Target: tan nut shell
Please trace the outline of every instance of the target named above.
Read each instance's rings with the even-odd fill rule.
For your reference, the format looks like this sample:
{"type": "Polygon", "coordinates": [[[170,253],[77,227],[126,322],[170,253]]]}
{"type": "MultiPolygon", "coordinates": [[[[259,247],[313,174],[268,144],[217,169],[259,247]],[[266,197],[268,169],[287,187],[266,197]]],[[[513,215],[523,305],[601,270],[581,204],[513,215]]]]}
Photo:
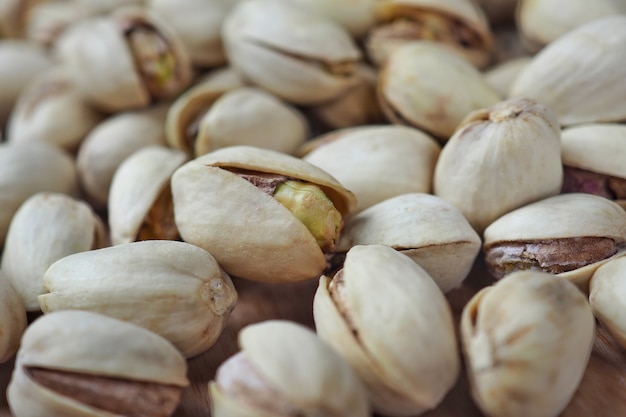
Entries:
{"type": "MultiPolygon", "coordinates": [[[[485,229],[484,236],[484,247],[488,247],[499,242],[540,240],[582,237],[604,237],[612,239],[622,247],[626,241],[626,212],[617,204],[605,198],[583,193],[573,193],[554,196],[514,210],[498,219],[485,229]]],[[[609,258],[571,271],[562,273],[557,275],[566,278],[585,290],[592,275],[597,268],[608,261],[626,254],[624,249],[620,249],[616,254],[609,258]]]]}
{"type": "MultiPolygon", "coordinates": [[[[281,396],[277,401],[284,399],[295,406],[302,415],[322,415],[328,417],[365,417],[371,415],[365,391],[360,380],[345,360],[311,330],[293,322],[278,320],[271,320],[245,327],[239,334],[239,344],[243,352],[254,367],[281,396]]],[[[212,399],[214,417],[274,417],[273,415],[245,405],[245,401],[229,397],[216,382],[211,382],[209,388],[212,399]]]]}
{"type": "Polygon", "coordinates": [[[26,311],[20,296],[13,288],[1,269],[0,271],[0,363],[4,363],[12,357],[18,349],[23,333],[27,325],[27,320],[26,311]]]}
{"type": "Polygon", "coordinates": [[[460,362],[451,310],[445,298],[430,276],[418,265],[409,258],[386,246],[354,246],[348,253],[344,265],[345,295],[343,308],[348,309],[355,331],[351,329],[329,293],[330,278],[322,276],[314,301],[314,317],[318,334],[346,358],[366,384],[375,411],[391,416],[403,416],[414,415],[436,407],[454,384],[459,374],[460,362]]]}
{"type": "Polygon", "coordinates": [[[576,287],[565,280],[546,273],[531,271],[511,273],[493,286],[485,288],[473,297],[463,310],[461,323],[462,339],[473,399],[487,416],[500,417],[551,417],[559,415],[573,396],[581,380],[591,353],[594,336],[594,319],[585,297],[576,287]]]}
{"type": "Polygon", "coordinates": [[[324,255],[308,229],[277,201],[244,179],[228,171],[229,167],[284,175],[316,184],[320,187],[344,216],[354,209],[356,202],[354,196],[327,173],[309,163],[288,155],[265,149],[242,146],[221,149],[202,156],[185,164],[175,172],[171,180],[176,224],[183,240],[209,250],[228,274],[263,281],[295,281],[319,276],[325,265],[324,255]]]}
{"type": "Polygon", "coordinates": [[[380,244],[391,247],[410,257],[430,275],[442,291],[446,292],[458,287],[467,276],[481,247],[481,239],[457,208],[437,197],[429,194],[415,193],[400,195],[383,201],[351,217],[346,223],[336,250],[345,251],[356,245],[380,244]]]}
{"type": "Polygon", "coordinates": [[[26,417],[46,416],[53,417],[109,417],[110,414],[95,410],[38,384],[25,373],[24,367],[37,367],[54,370],[62,370],[124,379],[159,383],[183,387],[189,384],[186,374],[187,366],[183,356],[166,340],[138,326],[87,311],[65,311],[44,315],[31,324],[24,335],[7,393],[8,401],[15,416],[26,417]]]}
{"type": "Polygon", "coordinates": [[[626,348],[626,317],[623,315],[626,310],[626,292],[624,276],[626,275],[626,258],[619,258],[606,263],[598,268],[593,275],[590,282],[590,292],[589,301],[595,316],[610,332],[615,339],[622,347],[626,348]]]}
{"type": "Polygon", "coordinates": [[[103,223],[87,204],[62,194],[45,192],[35,194],[23,203],[13,218],[7,234],[1,268],[24,303],[27,311],[39,311],[39,303],[37,297],[44,292],[43,283],[43,276],[50,265],[65,256],[106,246],[108,242],[103,223]]]}
{"type": "Polygon", "coordinates": [[[430,133],[445,142],[449,138],[466,115],[472,111],[491,106],[500,100],[499,95],[483,79],[481,74],[467,61],[448,50],[432,42],[420,41],[399,48],[390,57],[380,71],[378,86],[378,94],[382,109],[389,120],[396,124],[407,124],[430,133]]]}
{"type": "Polygon", "coordinates": [[[530,56],[522,56],[515,58],[509,59],[500,63],[483,74],[485,80],[493,89],[499,93],[502,98],[509,98],[510,96],[509,92],[513,83],[522,70],[528,66],[532,59],[530,56]]]}
{"type": "Polygon", "coordinates": [[[563,177],[561,161],[560,134],[558,123],[549,108],[529,99],[514,99],[497,104],[491,108],[470,113],[443,148],[434,173],[434,193],[457,207],[480,234],[491,223],[504,214],[524,205],[559,193],[563,177]]]}
{"type": "Polygon", "coordinates": [[[375,21],[374,11],[376,0],[354,0],[348,1],[326,0],[292,0],[309,7],[313,9],[317,12],[330,18],[335,21],[348,30],[351,35],[356,38],[362,38],[369,29],[374,25],[375,21]]]}
{"type": "Polygon", "coordinates": [[[565,126],[584,123],[619,121],[626,119],[626,83],[622,82],[626,77],[626,16],[614,16],[601,19],[585,24],[557,39],[535,56],[530,64],[518,77],[512,85],[511,96],[534,98],[551,108],[556,114],[561,124],[565,126]]]}
{"type": "Polygon", "coordinates": [[[160,240],[129,243],[68,256],[52,264],[45,274],[43,280],[46,293],[38,298],[41,308],[45,313],[61,310],[88,310],[134,323],[158,334],[167,339],[187,357],[197,355],[210,347],[220,334],[236,302],[237,294],[229,277],[210,254],[199,248],[183,242],[160,240]]]}
{"type": "Polygon", "coordinates": [[[137,151],[127,158],[117,169],[112,179],[108,203],[108,211],[111,240],[114,245],[136,241],[140,227],[161,193],[169,184],[172,173],[186,161],[186,156],[183,152],[160,146],[148,146],[137,151]]]}
{"type": "Polygon", "coordinates": [[[241,2],[229,15],[225,20],[222,29],[222,34],[229,61],[234,67],[254,83],[283,99],[298,104],[314,104],[335,98],[348,89],[358,81],[355,70],[351,68],[341,74],[334,74],[324,67],[338,66],[343,68],[355,65],[362,55],[345,29],[326,17],[314,13],[308,8],[286,0],[260,0],[251,2],[241,2]]]}

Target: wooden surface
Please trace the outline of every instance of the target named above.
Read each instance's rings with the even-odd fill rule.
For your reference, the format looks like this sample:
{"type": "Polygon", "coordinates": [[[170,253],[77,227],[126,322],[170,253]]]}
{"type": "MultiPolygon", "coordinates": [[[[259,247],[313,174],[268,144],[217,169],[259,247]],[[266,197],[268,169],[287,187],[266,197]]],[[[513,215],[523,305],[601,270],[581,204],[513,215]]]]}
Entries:
{"type": "MultiPolygon", "coordinates": [[[[210,410],[207,387],[217,368],[225,359],[238,351],[236,340],[237,332],[245,325],[269,319],[288,319],[313,327],[312,302],[317,285],[317,279],[295,284],[264,284],[241,280],[234,280],[239,293],[239,301],[222,336],[210,350],[189,360],[189,377],[193,384],[184,392],[182,404],[176,412],[175,417],[210,417],[210,410]]],[[[626,352],[617,346],[603,328],[598,325],[593,353],[583,380],[574,398],[560,417],[609,417],[626,416],[626,352]]],[[[467,382],[464,374],[437,409],[423,415],[427,417],[481,417],[482,415],[473,404],[467,389],[467,382]]],[[[448,294],[448,298],[458,320],[463,307],[476,291],[491,282],[479,265],[460,288],[448,294]]],[[[5,363],[0,368],[0,385],[5,390],[9,380],[12,363],[5,363]]],[[[5,397],[0,404],[0,417],[10,417],[5,397]]]]}

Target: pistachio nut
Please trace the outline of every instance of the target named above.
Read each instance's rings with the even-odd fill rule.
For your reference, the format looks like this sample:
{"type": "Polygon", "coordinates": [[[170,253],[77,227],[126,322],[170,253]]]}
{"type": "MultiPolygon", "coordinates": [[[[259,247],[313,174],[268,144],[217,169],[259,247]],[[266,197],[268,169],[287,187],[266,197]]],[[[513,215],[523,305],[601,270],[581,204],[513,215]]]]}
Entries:
{"type": "Polygon", "coordinates": [[[172,415],[179,404],[183,388],[189,384],[186,374],[187,366],[183,356],[166,340],[138,326],[91,312],[81,311],[64,311],[41,316],[30,325],[24,335],[7,392],[7,397],[13,417],[33,417],[45,415],[51,417],[79,416],[84,417],[106,417],[115,415],[167,417],[172,415]]]}
{"type": "Polygon", "coordinates": [[[459,54],[477,67],[481,68],[486,66],[490,63],[493,44],[493,39],[488,22],[481,9],[470,0],[383,0],[376,3],[376,25],[369,31],[366,43],[369,59],[381,66],[392,52],[399,47],[417,41],[433,41],[450,49],[459,54]]]}
{"type": "Polygon", "coordinates": [[[171,182],[176,224],[183,240],[209,251],[229,274],[258,281],[283,282],[296,281],[319,276],[325,266],[324,252],[332,249],[336,243],[345,217],[356,205],[355,197],[330,175],[313,165],[294,157],[271,150],[245,146],[233,146],[211,152],[186,163],[173,174],[171,182]]]}
{"type": "Polygon", "coordinates": [[[186,161],[186,156],[183,152],[160,146],[148,146],[137,151],[127,158],[117,169],[111,183],[108,204],[108,217],[112,242],[114,245],[141,240],[164,239],[174,240],[179,239],[179,234],[174,221],[173,204],[170,186],[170,178],[174,171],[186,161]]]}
{"type": "Polygon", "coordinates": [[[381,69],[378,84],[378,95],[381,106],[386,116],[392,123],[411,126],[426,131],[444,142],[453,134],[458,125],[469,112],[496,104],[500,99],[498,94],[483,80],[481,74],[467,61],[450,51],[433,42],[422,41],[399,47],[389,58],[381,69]]]}
{"type": "Polygon", "coordinates": [[[562,181],[562,173],[559,124],[549,108],[530,99],[512,99],[500,103],[490,108],[477,111],[468,115],[442,150],[434,174],[434,193],[457,207],[480,234],[491,223],[504,214],[524,205],[559,193],[562,181]]]}
{"type": "Polygon", "coordinates": [[[492,275],[498,278],[515,271],[528,269],[548,272],[562,276],[570,280],[586,291],[590,277],[598,267],[609,260],[623,255],[626,238],[626,212],[617,204],[605,198],[587,194],[573,193],[554,196],[514,210],[498,219],[485,230],[483,249],[487,266],[492,275]]]}
{"type": "Polygon", "coordinates": [[[345,357],[365,383],[375,411],[388,416],[404,416],[415,415],[437,406],[456,381],[459,374],[460,361],[451,309],[442,293],[429,275],[408,257],[386,246],[354,246],[347,254],[343,268],[332,277],[322,276],[314,300],[314,318],[318,334],[345,357]]]}
{"type": "Polygon", "coordinates": [[[626,292],[624,288],[624,276],[626,269],[626,258],[620,258],[609,262],[599,267],[594,273],[590,281],[590,290],[589,301],[595,317],[606,327],[614,338],[622,347],[626,348],[626,320],[623,314],[623,308],[626,298],[626,292]]]}
{"type": "Polygon", "coordinates": [[[218,368],[215,379],[209,385],[212,404],[212,416],[217,417],[284,417],[297,415],[335,417],[366,417],[370,415],[369,405],[364,387],[347,362],[311,330],[299,324],[281,320],[270,320],[245,327],[239,333],[238,339],[241,351],[228,359],[218,368]]]}
{"type": "Polygon", "coordinates": [[[366,32],[375,24],[375,14],[374,12],[376,0],[353,0],[348,2],[332,0],[293,0],[296,2],[309,7],[320,14],[328,17],[344,27],[354,38],[359,39],[365,36],[366,32]]]}
{"type": "Polygon", "coordinates": [[[58,193],[42,192],[32,196],[23,203],[13,217],[6,238],[1,267],[14,288],[22,299],[27,311],[40,311],[37,296],[43,293],[43,277],[50,264],[70,254],[104,247],[109,243],[102,222],[86,203],[58,193]]]}
{"type": "Polygon", "coordinates": [[[330,19],[313,12],[308,8],[288,0],[260,0],[240,2],[225,19],[222,29],[222,34],[228,59],[232,66],[255,84],[283,99],[296,104],[315,104],[338,97],[357,82],[356,65],[361,56],[359,50],[346,30],[330,19]]]}
{"type": "Polygon", "coordinates": [[[57,192],[72,196],[78,194],[78,184],[76,168],[70,156],[56,147],[41,141],[40,143],[24,143],[18,144],[0,143],[0,248],[4,243],[7,231],[12,218],[24,201],[34,194],[43,191],[57,192]]]}
{"type": "Polygon", "coordinates": [[[67,256],[52,264],[45,273],[43,280],[45,293],[38,298],[42,311],[46,313],[62,310],[87,310],[137,324],[158,334],[168,340],[187,357],[194,356],[208,349],[217,340],[237,300],[237,294],[229,276],[223,271],[209,253],[197,247],[183,242],[156,240],[129,243],[67,256]]]}
{"type": "Polygon", "coordinates": [[[509,98],[510,96],[509,92],[514,81],[522,70],[531,62],[532,58],[528,56],[521,56],[506,60],[491,68],[483,74],[486,82],[504,98],[509,98]]]}
{"type": "Polygon", "coordinates": [[[67,67],[56,66],[37,76],[21,93],[16,103],[8,123],[7,136],[9,141],[17,142],[26,141],[46,141],[71,152],[76,151],[80,143],[84,139],[88,132],[102,120],[102,115],[89,106],[75,86],[71,69],[67,67]]]}
{"type": "Polygon", "coordinates": [[[76,158],[79,177],[82,189],[90,203],[97,208],[106,208],[108,201],[108,197],[112,179],[116,170],[125,159],[138,150],[147,146],[166,146],[166,140],[163,119],[168,110],[164,105],[143,110],[120,113],[110,117],[92,129],[81,144],[76,158]]]}
{"type": "Polygon", "coordinates": [[[468,275],[481,246],[481,239],[456,207],[435,196],[422,193],[411,193],[390,198],[370,207],[347,220],[335,252],[347,252],[352,246],[377,244],[389,246],[410,257],[428,273],[443,292],[447,292],[459,286],[468,275]]]}
{"type": "Polygon", "coordinates": [[[0,363],[6,362],[17,352],[22,336],[27,325],[27,320],[26,311],[24,305],[20,296],[13,288],[1,269],[0,270],[0,327],[2,331],[0,334],[0,363]]]}
{"type": "MultiPolygon", "coordinates": [[[[403,126],[363,126],[352,130],[332,133],[334,139],[318,147],[303,157],[304,160],[323,169],[334,177],[343,185],[354,193],[358,202],[356,211],[360,211],[389,198],[402,194],[417,192],[430,193],[435,165],[440,152],[440,146],[432,137],[415,129],[403,126]]],[[[324,136],[316,140],[325,141],[324,136]]]]}
{"type": "Polygon", "coordinates": [[[626,83],[621,82],[626,76],[626,68],[623,64],[626,60],[626,16],[613,16],[596,20],[578,27],[551,43],[533,58],[532,62],[518,75],[511,89],[511,96],[535,98],[552,109],[556,114],[561,125],[566,126],[576,124],[626,120],[626,83]]]}
{"type": "Polygon", "coordinates": [[[170,99],[178,95],[191,81],[191,65],[184,49],[177,39],[158,18],[144,9],[129,7],[118,9],[110,16],[87,19],[74,28],[64,55],[71,65],[75,65],[77,85],[88,100],[103,111],[116,112],[133,108],[144,107],[154,101],[170,99]]]}
{"type": "Polygon", "coordinates": [[[559,415],[573,396],[582,378],[591,353],[594,337],[594,318],[585,296],[566,280],[546,273],[534,271],[520,271],[509,275],[493,286],[484,289],[474,296],[464,308],[461,321],[462,342],[472,396],[482,412],[491,417],[553,417],[559,415]]]}
{"type": "Polygon", "coordinates": [[[605,197],[614,200],[622,206],[626,206],[626,168],[623,163],[626,153],[626,126],[618,124],[591,124],[567,128],[562,131],[562,158],[564,169],[564,179],[562,192],[585,192],[605,197]]]}

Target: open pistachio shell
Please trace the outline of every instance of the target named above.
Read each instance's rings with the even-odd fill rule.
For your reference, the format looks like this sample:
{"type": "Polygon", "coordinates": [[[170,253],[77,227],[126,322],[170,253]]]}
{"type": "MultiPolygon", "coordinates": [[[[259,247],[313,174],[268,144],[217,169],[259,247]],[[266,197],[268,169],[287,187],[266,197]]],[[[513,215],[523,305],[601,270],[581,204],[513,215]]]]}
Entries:
{"type": "Polygon", "coordinates": [[[171,182],[174,205],[175,221],[183,240],[201,247],[213,254],[223,268],[231,275],[262,281],[295,281],[319,276],[325,266],[325,257],[315,238],[305,225],[273,197],[234,172],[240,170],[280,175],[316,185],[330,200],[342,217],[351,212],[357,204],[354,196],[327,173],[311,164],[294,157],[271,150],[244,146],[236,146],[221,149],[202,156],[185,164],[174,173],[171,182]]]}
{"type": "Polygon", "coordinates": [[[575,286],[563,279],[546,273],[530,271],[512,273],[493,286],[484,289],[474,296],[464,308],[461,321],[462,341],[472,395],[482,412],[491,417],[553,417],[559,415],[572,398],[584,374],[592,349],[594,337],[594,319],[588,302],[575,286]]]}
{"type": "Polygon", "coordinates": [[[177,239],[179,235],[174,223],[171,192],[169,183],[172,173],[186,161],[186,156],[183,152],[159,146],[149,146],[139,150],[126,159],[117,169],[112,179],[108,203],[109,224],[111,235],[111,240],[114,245],[131,242],[138,240],[157,239],[177,239]]]}
{"type": "Polygon", "coordinates": [[[231,358],[218,368],[216,380],[209,385],[212,401],[212,415],[216,417],[285,417],[295,415],[321,415],[329,417],[365,417],[370,415],[369,405],[362,383],[346,361],[312,331],[298,324],[286,321],[273,320],[246,326],[239,334],[240,353],[231,358]]]}
{"type": "Polygon", "coordinates": [[[348,2],[344,1],[328,0],[291,0],[309,7],[317,12],[330,18],[345,28],[353,36],[358,39],[363,37],[366,33],[375,23],[375,14],[374,12],[376,0],[353,0],[348,2]]]}
{"type": "Polygon", "coordinates": [[[306,155],[304,160],[323,169],[334,177],[343,185],[354,193],[358,201],[357,212],[389,198],[402,194],[417,192],[430,192],[432,188],[432,178],[435,166],[440,150],[439,144],[430,136],[416,129],[402,126],[364,126],[348,131],[338,132],[332,141],[320,146],[306,155]]]}
{"type": "Polygon", "coordinates": [[[556,114],[560,124],[566,126],[576,124],[626,120],[626,84],[621,81],[626,78],[626,30],[626,16],[612,16],[591,22],[574,29],[553,42],[534,57],[532,61],[519,75],[512,86],[511,97],[530,97],[536,99],[552,109],[556,114]]]}
{"type": "Polygon", "coordinates": [[[283,99],[298,104],[314,104],[335,98],[357,83],[356,66],[361,54],[346,30],[328,18],[313,12],[306,7],[287,0],[261,0],[249,2],[241,2],[229,15],[224,22],[222,33],[229,62],[248,79],[254,83],[283,99]]]}
{"type": "MultiPolygon", "coordinates": [[[[572,193],[551,197],[517,209],[501,217],[485,229],[483,251],[488,252],[493,246],[521,242],[528,242],[540,248],[542,244],[562,240],[573,243],[567,248],[562,249],[558,259],[578,267],[557,274],[577,284],[583,291],[587,291],[589,278],[599,266],[610,260],[624,255],[626,243],[626,212],[617,204],[605,198],[588,194],[572,193]],[[597,259],[596,248],[586,246],[584,242],[587,238],[601,239],[605,244],[610,244],[608,255],[602,259],[597,259]]],[[[538,265],[525,268],[539,269],[538,265]]],[[[549,257],[546,262],[553,262],[549,257]]],[[[509,257],[505,256],[504,261],[509,257]]]]}
{"type": "Polygon", "coordinates": [[[0,327],[2,331],[0,334],[0,363],[4,363],[12,357],[18,349],[23,333],[27,325],[27,320],[26,311],[22,300],[19,294],[15,291],[6,277],[2,270],[0,270],[0,327]]]}
{"type": "Polygon", "coordinates": [[[179,403],[182,389],[190,383],[186,376],[187,366],[183,356],[165,339],[138,326],[91,312],[81,311],[63,311],[42,316],[29,326],[23,338],[7,393],[8,401],[14,417],[33,417],[45,415],[52,417],[108,417],[114,415],[151,415],[157,417],[166,417],[172,414],[179,403]]]}
{"type": "Polygon", "coordinates": [[[624,277],[626,273],[626,258],[620,258],[609,262],[599,267],[594,273],[590,282],[590,290],[589,301],[595,316],[610,332],[615,339],[622,347],[626,348],[626,319],[623,314],[626,303],[626,290],[624,277]]]}
{"type": "Polygon", "coordinates": [[[387,416],[404,416],[415,415],[436,407],[454,384],[459,374],[460,362],[451,310],[445,298],[431,277],[418,265],[406,256],[386,246],[354,246],[347,254],[343,269],[332,278],[322,276],[314,300],[314,317],[318,334],[344,356],[366,384],[374,410],[387,416]]]}
{"type": "Polygon", "coordinates": [[[438,197],[427,194],[414,193],[401,195],[383,201],[351,217],[346,223],[336,251],[347,251],[355,245],[379,244],[391,247],[408,256],[421,266],[432,278],[444,293],[459,286],[467,276],[481,247],[481,240],[458,209],[438,197]]]}

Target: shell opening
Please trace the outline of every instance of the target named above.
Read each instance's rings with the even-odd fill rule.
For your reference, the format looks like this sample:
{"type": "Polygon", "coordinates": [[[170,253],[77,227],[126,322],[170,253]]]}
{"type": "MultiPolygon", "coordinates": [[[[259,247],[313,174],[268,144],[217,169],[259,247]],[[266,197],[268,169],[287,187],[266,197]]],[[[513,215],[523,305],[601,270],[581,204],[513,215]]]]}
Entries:
{"type": "Polygon", "coordinates": [[[173,199],[169,183],[161,191],[145,218],[139,229],[136,240],[140,241],[160,239],[161,240],[180,240],[180,235],[175,222],[174,213],[173,199]]]}

